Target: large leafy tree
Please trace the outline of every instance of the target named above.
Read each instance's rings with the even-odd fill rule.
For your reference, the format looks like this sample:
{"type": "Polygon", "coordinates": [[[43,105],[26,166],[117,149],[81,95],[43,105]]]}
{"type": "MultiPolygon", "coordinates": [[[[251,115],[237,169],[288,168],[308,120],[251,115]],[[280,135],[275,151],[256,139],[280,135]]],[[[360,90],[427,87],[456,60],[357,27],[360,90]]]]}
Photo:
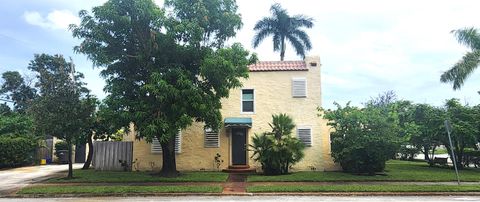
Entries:
{"type": "Polygon", "coordinates": [[[457,165],[463,165],[463,162],[465,162],[464,156],[465,148],[476,148],[475,144],[478,143],[477,136],[479,132],[478,123],[478,119],[479,115],[476,109],[467,105],[463,105],[456,99],[451,99],[446,101],[445,107],[447,119],[450,121],[452,127],[452,131],[451,135],[453,147],[450,146],[447,136],[445,134],[441,140],[443,144],[444,144],[448,151],[451,158],[453,157],[451,151],[453,150],[455,154],[455,158],[457,162],[457,165]]]}
{"type": "Polygon", "coordinates": [[[128,128],[130,122],[134,123],[138,138],[142,138],[151,143],[154,138],[159,139],[162,149],[162,168],[160,174],[164,176],[177,176],[175,157],[175,146],[174,137],[181,129],[185,129],[195,121],[205,123],[207,127],[219,128],[221,121],[221,99],[227,97],[230,89],[241,86],[240,78],[248,78],[247,64],[252,61],[247,59],[248,53],[238,43],[224,48],[224,42],[235,35],[235,31],[242,26],[235,1],[231,0],[206,0],[202,1],[180,0],[166,0],[165,5],[168,9],[168,14],[150,0],[110,0],[103,5],[92,9],[92,15],[86,11],[80,11],[81,22],[80,26],[71,26],[74,36],[83,40],[75,49],[77,52],[85,54],[98,66],[102,68],[101,75],[106,79],[107,85],[105,89],[108,94],[105,102],[118,116],[116,126],[128,128]]]}
{"type": "Polygon", "coordinates": [[[85,83],[80,80],[84,77],[81,73],[73,73],[73,64],[67,61],[60,55],[53,55],[42,54],[34,56],[36,57],[31,61],[28,68],[36,74],[37,81],[36,86],[39,90],[39,96],[34,100],[30,110],[38,133],[49,134],[66,141],[68,148],[68,153],[69,167],[68,178],[73,178],[72,161],[72,144],[85,134],[82,132],[89,126],[91,115],[95,109],[95,105],[92,105],[90,99],[93,99],[88,95],[89,91],[84,87],[85,83]]]}
{"type": "Polygon", "coordinates": [[[465,54],[453,67],[442,74],[440,80],[445,83],[453,83],[453,89],[456,90],[461,88],[465,81],[473,72],[478,66],[480,62],[480,34],[478,30],[472,27],[452,31],[459,43],[465,45],[471,50],[465,54]]]}
{"type": "Polygon", "coordinates": [[[256,23],[254,29],[256,33],[253,40],[253,46],[258,47],[259,45],[266,37],[271,36],[273,37],[273,47],[274,51],[280,51],[280,58],[282,62],[284,59],[286,47],[286,42],[289,41],[294,48],[297,55],[304,57],[306,52],[312,48],[309,36],[301,28],[305,27],[309,28],[313,27],[313,19],[302,15],[298,15],[290,16],[286,10],[279,4],[277,3],[272,5],[270,9],[272,15],[269,17],[265,17],[256,23]]]}
{"type": "Polygon", "coordinates": [[[424,159],[431,165],[433,165],[433,158],[435,150],[437,146],[441,145],[440,141],[445,134],[444,122],[445,118],[445,113],[443,109],[431,106],[427,104],[415,104],[410,119],[418,127],[417,131],[410,136],[409,143],[420,149],[420,150],[424,155],[424,159]]]}
{"type": "Polygon", "coordinates": [[[2,79],[4,80],[0,87],[0,97],[6,100],[10,100],[13,102],[15,111],[20,113],[24,113],[30,104],[32,100],[36,97],[36,89],[30,86],[30,83],[25,80],[20,74],[19,72],[15,71],[9,71],[2,73],[2,79]]]}

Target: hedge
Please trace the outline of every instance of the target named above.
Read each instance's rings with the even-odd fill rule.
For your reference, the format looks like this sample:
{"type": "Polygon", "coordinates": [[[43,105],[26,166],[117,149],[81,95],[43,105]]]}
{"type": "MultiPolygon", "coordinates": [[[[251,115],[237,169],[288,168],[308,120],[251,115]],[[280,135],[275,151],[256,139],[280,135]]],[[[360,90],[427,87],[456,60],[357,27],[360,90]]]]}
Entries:
{"type": "Polygon", "coordinates": [[[36,146],[36,142],[32,138],[22,137],[0,136],[0,168],[7,167],[15,167],[30,164],[33,162],[36,146]]]}

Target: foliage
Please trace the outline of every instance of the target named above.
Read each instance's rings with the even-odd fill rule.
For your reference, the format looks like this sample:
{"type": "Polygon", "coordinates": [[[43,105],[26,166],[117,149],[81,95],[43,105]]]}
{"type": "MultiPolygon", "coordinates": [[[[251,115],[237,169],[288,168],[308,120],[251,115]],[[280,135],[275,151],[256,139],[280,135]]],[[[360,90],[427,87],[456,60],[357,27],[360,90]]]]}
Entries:
{"type": "Polygon", "coordinates": [[[457,162],[457,165],[464,166],[465,160],[463,159],[464,155],[465,148],[475,148],[476,146],[478,135],[479,134],[478,121],[480,117],[480,112],[474,108],[467,105],[461,105],[457,99],[451,99],[446,101],[445,107],[447,119],[450,121],[452,128],[452,133],[451,133],[453,148],[450,145],[447,137],[445,134],[440,140],[446,148],[451,158],[453,157],[451,151],[453,150],[455,154],[455,158],[457,162]]]}
{"type": "Polygon", "coordinates": [[[266,17],[257,22],[254,28],[256,32],[253,41],[253,46],[256,47],[268,36],[273,35],[273,47],[274,51],[280,51],[280,57],[282,62],[284,60],[286,45],[286,40],[288,40],[293,46],[297,54],[302,57],[305,57],[305,52],[312,48],[309,36],[301,28],[305,27],[309,28],[313,27],[313,19],[302,15],[298,15],[290,16],[287,11],[280,6],[278,3],[272,5],[270,9],[272,16],[270,17],[266,17]]]}
{"type": "Polygon", "coordinates": [[[36,96],[36,89],[30,87],[30,83],[28,82],[21,76],[19,72],[15,71],[7,71],[1,74],[4,81],[0,88],[0,94],[6,99],[12,100],[14,104],[14,110],[23,114],[36,96]]]}
{"type": "Polygon", "coordinates": [[[7,167],[14,167],[31,164],[33,160],[34,156],[35,149],[37,144],[35,138],[29,137],[17,137],[6,135],[2,135],[4,136],[0,136],[0,168],[7,167]]]}
{"type": "Polygon", "coordinates": [[[12,135],[16,136],[29,135],[33,134],[33,125],[31,117],[28,116],[24,114],[16,113],[9,113],[7,114],[0,114],[0,136],[5,135],[12,135]]]}
{"type": "Polygon", "coordinates": [[[300,161],[304,156],[303,150],[305,146],[298,138],[291,136],[291,132],[295,126],[292,119],[287,114],[280,114],[276,115],[272,115],[273,122],[269,124],[272,129],[272,132],[265,132],[261,134],[256,134],[252,139],[252,144],[249,145],[253,151],[252,158],[256,161],[260,162],[263,171],[265,175],[274,175],[287,174],[289,167],[300,161]]]}
{"type": "Polygon", "coordinates": [[[446,82],[453,83],[453,89],[457,90],[461,88],[465,81],[473,72],[478,66],[480,61],[480,35],[478,30],[472,27],[470,28],[465,28],[451,31],[453,32],[456,38],[459,43],[468,47],[471,50],[465,54],[453,67],[443,73],[440,78],[441,82],[448,83],[446,82]]]}
{"type": "Polygon", "coordinates": [[[393,157],[398,147],[398,140],[397,135],[399,130],[398,123],[398,115],[394,113],[385,114],[381,108],[370,106],[361,109],[356,107],[352,107],[348,102],[344,108],[336,102],[337,110],[321,110],[323,117],[329,121],[327,125],[332,126],[331,139],[332,156],[335,162],[340,163],[344,171],[355,173],[364,173],[373,174],[384,170],[386,161],[393,157]]]}
{"type": "Polygon", "coordinates": [[[42,55],[35,55],[35,59],[31,61],[28,68],[36,73],[37,81],[36,86],[39,90],[39,97],[35,99],[30,109],[34,122],[34,124],[39,133],[52,135],[60,139],[65,140],[68,145],[69,155],[69,170],[68,177],[73,178],[71,157],[72,153],[72,144],[78,140],[82,136],[85,129],[89,127],[91,115],[96,107],[91,105],[93,97],[89,96],[89,91],[84,87],[85,83],[80,80],[84,77],[81,73],[74,73],[74,67],[72,62],[68,62],[60,55],[54,55],[40,54],[42,55]]]}
{"type": "Polygon", "coordinates": [[[435,153],[435,149],[442,144],[440,141],[445,134],[445,129],[443,123],[445,119],[445,114],[442,108],[434,107],[427,104],[416,104],[410,117],[411,121],[415,123],[417,127],[417,132],[412,134],[409,140],[409,143],[419,149],[425,155],[425,160],[431,165],[433,165],[433,157],[435,153]]]}
{"type": "Polygon", "coordinates": [[[81,25],[72,25],[73,36],[82,40],[81,44],[74,49],[78,52],[84,54],[98,66],[102,68],[101,74],[106,80],[107,85],[105,89],[108,95],[104,102],[118,117],[111,122],[117,129],[123,128],[127,129],[132,121],[135,126],[137,137],[150,142],[157,137],[162,147],[162,167],[161,174],[165,176],[177,176],[174,148],[174,137],[180,129],[184,129],[194,122],[205,122],[207,127],[219,128],[222,119],[220,111],[222,98],[228,97],[230,89],[241,86],[240,78],[248,78],[247,64],[254,62],[246,57],[250,54],[237,43],[229,47],[223,47],[224,42],[235,35],[235,31],[240,28],[241,23],[235,2],[231,0],[210,0],[202,1],[170,0],[165,2],[168,12],[160,8],[152,0],[111,0],[100,6],[93,8],[91,14],[86,11],[80,11],[81,25]]]}

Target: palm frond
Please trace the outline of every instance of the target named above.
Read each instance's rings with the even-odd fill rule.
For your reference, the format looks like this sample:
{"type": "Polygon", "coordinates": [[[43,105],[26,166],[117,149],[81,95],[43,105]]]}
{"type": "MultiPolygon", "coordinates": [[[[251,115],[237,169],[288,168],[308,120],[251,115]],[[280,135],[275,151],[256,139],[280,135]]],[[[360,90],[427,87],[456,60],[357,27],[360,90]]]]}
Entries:
{"type": "Polygon", "coordinates": [[[313,22],[314,20],[313,18],[302,15],[296,15],[292,17],[291,18],[291,22],[294,27],[301,27],[312,28],[314,24],[313,22]]]}
{"type": "Polygon", "coordinates": [[[259,43],[262,41],[268,36],[272,34],[274,34],[276,33],[271,31],[273,30],[269,29],[263,29],[261,30],[254,35],[253,41],[253,45],[255,48],[258,47],[259,43]]]}
{"type": "Polygon", "coordinates": [[[273,16],[282,16],[287,15],[288,17],[288,11],[287,13],[286,9],[282,8],[280,4],[278,3],[276,3],[271,6],[270,10],[273,16]]]}
{"type": "Polygon", "coordinates": [[[303,43],[294,36],[290,35],[288,36],[287,37],[288,41],[291,43],[295,50],[297,54],[298,55],[304,57],[305,57],[305,48],[303,43]]]}
{"type": "Polygon", "coordinates": [[[254,29],[255,30],[269,29],[273,29],[277,23],[277,20],[273,18],[269,17],[266,17],[262,19],[255,24],[254,29]]]}
{"type": "Polygon", "coordinates": [[[459,43],[464,45],[472,49],[480,49],[480,36],[476,28],[470,27],[472,28],[467,28],[455,30],[452,31],[456,38],[459,43]]]}
{"type": "Polygon", "coordinates": [[[308,35],[302,30],[296,29],[298,30],[295,30],[290,34],[301,40],[304,45],[304,46],[306,50],[310,50],[312,47],[310,39],[308,35]]]}
{"type": "Polygon", "coordinates": [[[475,50],[471,52],[469,52],[463,56],[461,60],[456,63],[453,67],[445,72],[441,75],[441,82],[447,83],[448,82],[452,82],[453,84],[453,89],[456,90],[460,89],[464,82],[478,66],[480,62],[480,50],[475,50]]]}

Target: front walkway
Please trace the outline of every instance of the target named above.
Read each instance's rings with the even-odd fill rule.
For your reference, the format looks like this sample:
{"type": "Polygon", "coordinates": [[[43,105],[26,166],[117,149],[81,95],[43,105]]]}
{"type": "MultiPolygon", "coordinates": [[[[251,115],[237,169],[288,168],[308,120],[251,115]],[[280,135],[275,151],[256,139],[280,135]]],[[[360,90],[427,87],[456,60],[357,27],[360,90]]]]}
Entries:
{"type": "Polygon", "coordinates": [[[246,194],[246,190],[247,184],[246,180],[247,178],[247,174],[230,173],[226,183],[224,183],[223,188],[223,194],[246,194]]]}
{"type": "MultiPolygon", "coordinates": [[[[0,170],[0,177],[1,181],[0,186],[0,195],[8,194],[20,188],[24,187],[28,185],[45,179],[49,176],[55,174],[59,172],[66,171],[68,170],[68,163],[63,165],[51,165],[35,166],[23,167],[5,170],[0,170]]],[[[76,169],[80,168],[84,165],[80,163],[81,164],[73,164],[73,168],[76,169]]]]}

